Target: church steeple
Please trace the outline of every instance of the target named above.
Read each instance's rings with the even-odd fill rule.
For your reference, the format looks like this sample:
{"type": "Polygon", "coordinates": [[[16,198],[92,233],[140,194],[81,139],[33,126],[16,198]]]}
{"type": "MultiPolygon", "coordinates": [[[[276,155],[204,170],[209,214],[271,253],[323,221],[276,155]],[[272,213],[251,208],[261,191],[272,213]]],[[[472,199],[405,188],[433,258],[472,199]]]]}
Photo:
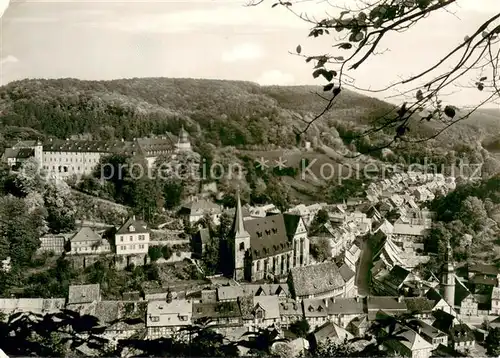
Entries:
{"type": "Polygon", "coordinates": [[[238,189],[236,199],[236,206],[234,223],[235,238],[245,237],[249,236],[248,232],[245,230],[244,225],[242,208],[241,204],[239,188],[238,189]]]}
{"type": "Polygon", "coordinates": [[[238,281],[245,279],[249,280],[248,273],[245,271],[247,256],[251,247],[251,243],[250,234],[246,231],[244,226],[243,215],[240,197],[239,188],[238,189],[236,199],[236,207],[234,220],[232,230],[232,245],[234,264],[233,278],[238,281]]]}
{"type": "Polygon", "coordinates": [[[455,271],[453,261],[453,253],[450,242],[448,239],[447,246],[447,250],[446,261],[443,266],[442,281],[443,297],[446,302],[452,307],[454,307],[455,301],[455,271]]]}

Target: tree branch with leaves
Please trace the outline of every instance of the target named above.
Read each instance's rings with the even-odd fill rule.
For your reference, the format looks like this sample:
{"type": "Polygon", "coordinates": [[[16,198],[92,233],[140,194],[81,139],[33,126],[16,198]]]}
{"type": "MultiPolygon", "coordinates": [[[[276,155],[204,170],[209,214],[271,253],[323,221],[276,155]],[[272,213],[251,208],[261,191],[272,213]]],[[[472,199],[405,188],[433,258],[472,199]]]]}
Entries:
{"type": "MultiPolygon", "coordinates": [[[[499,40],[500,26],[500,12],[487,17],[474,33],[466,36],[456,45],[450,44],[450,50],[441,58],[436,58],[432,65],[414,74],[405,76],[387,86],[376,89],[358,87],[354,76],[357,70],[369,62],[371,58],[384,51],[381,44],[383,39],[393,33],[404,36],[404,32],[427,19],[432,14],[444,11],[450,12],[456,4],[457,0],[357,0],[354,7],[349,8],[336,5],[333,1],[326,1],[338,15],[327,15],[321,20],[295,10],[296,6],[305,0],[285,1],[280,0],[269,4],[274,8],[284,8],[295,15],[299,19],[311,25],[309,36],[315,38],[329,36],[333,38],[335,54],[305,54],[302,46],[298,45],[294,54],[303,57],[307,63],[313,64],[313,78],[322,78],[327,82],[323,86],[324,94],[319,95],[325,102],[324,108],[301,128],[296,128],[298,136],[305,133],[315,121],[321,118],[333,107],[345,87],[369,93],[386,93],[390,91],[397,91],[403,102],[400,106],[374,121],[369,129],[359,135],[364,136],[384,130],[390,129],[394,131],[394,137],[377,150],[402,142],[422,142],[436,137],[452,125],[467,118],[482,105],[500,100],[498,65],[500,50],[499,40]],[[442,101],[445,91],[451,87],[462,88],[474,87],[479,91],[484,92],[484,99],[471,108],[465,109],[452,104],[444,105],[442,101]],[[424,138],[411,138],[407,135],[410,130],[410,124],[423,121],[433,121],[441,123],[434,133],[424,138]],[[466,85],[460,82],[466,79],[466,85]]],[[[255,6],[267,2],[264,0],[251,0],[248,6],[255,6]]],[[[408,68],[408,73],[415,72],[408,68]]]]}

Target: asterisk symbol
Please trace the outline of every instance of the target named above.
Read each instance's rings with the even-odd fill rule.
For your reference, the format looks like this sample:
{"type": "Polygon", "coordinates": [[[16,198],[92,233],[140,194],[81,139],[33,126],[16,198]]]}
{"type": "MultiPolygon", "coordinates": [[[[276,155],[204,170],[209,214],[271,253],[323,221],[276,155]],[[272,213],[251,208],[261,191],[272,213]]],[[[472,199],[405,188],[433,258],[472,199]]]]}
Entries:
{"type": "Polygon", "coordinates": [[[264,157],[260,157],[262,158],[256,160],[257,164],[257,167],[263,170],[266,170],[264,169],[268,168],[268,159],[267,161],[264,157]]]}
{"type": "Polygon", "coordinates": [[[276,167],[280,170],[282,170],[287,167],[286,164],[287,160],[286,160],[281,157],[280,156],[278,160],[275,160],[275,167],[276,167]]]}

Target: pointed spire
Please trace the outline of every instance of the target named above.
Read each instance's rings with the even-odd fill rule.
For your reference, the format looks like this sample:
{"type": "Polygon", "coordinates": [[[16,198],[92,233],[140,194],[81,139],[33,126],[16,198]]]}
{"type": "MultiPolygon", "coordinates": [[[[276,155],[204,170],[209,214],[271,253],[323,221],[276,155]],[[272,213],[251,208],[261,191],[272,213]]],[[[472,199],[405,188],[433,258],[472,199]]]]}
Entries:
{"type": "Polygon", "coordinates": [[[238,184],[236,202],[235,223],[234,227],[235,229],[235,237],[249,236],[244,227],[243,219],[242,206],[241,207],[240,192],[239,186],[238,184]]]}

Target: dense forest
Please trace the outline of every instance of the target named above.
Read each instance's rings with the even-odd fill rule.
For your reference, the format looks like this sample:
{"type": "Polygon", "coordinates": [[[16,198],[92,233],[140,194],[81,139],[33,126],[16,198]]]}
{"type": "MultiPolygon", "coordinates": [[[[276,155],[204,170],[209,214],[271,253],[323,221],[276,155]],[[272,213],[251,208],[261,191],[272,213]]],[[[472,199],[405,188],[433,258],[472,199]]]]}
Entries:
{"type": "MultiPolygon", "coordinates": [[[[130,139],[151,134],[176,133],[183,123],[192,136],[216,145],[267,145],[289,146],[297,144],[294,127],[302,129],[307,121],[322,110],[325,102],[317,93],[319,88],[308,86],[282,87],[278,86],[264,87],[248,82],[190,79],[143,78],[106,81],[84,81],[73,79],[41,80],[25,80],[13,82],[0,88],[0,128],[5,138],[53,136],[66,139],[72,135],[86,133],[100,139],[121,138],[130,139]]],[[[344,128],[359,129],[390,114],[393,107],[387,103],[349,91],[344,91],[331,111],[309,131],[308,135],[327,135],[330,127],[341,124],[344,128]]],[[[483,123],[494,124],[493,115],[484,113],[476,116],[482,120],[480,126],[473,120],[456,131],[462,138],[495,132],[489,127],[486,131],[480,129],[483,123]]],[[[416,134],[425,132],[424,124],[419,124],[420,130],[413,130],[416,134]]]]}

